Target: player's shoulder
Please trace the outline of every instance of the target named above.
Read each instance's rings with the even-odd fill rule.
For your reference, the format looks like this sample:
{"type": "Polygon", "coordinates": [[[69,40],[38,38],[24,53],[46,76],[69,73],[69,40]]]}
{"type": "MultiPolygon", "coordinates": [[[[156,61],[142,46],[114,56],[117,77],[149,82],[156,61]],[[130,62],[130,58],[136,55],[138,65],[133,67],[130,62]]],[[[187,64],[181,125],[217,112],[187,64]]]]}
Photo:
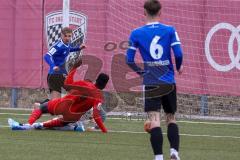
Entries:
{"type": "Polygon", "coordinates": [[[138,34],[140,30],[141,27],[137,27],[139,28],[135,28],[131,31],[131,35],[134,36],[138,34]]]}
{"type": "Polygon", "coordinates": [[[141,37],[143,32],[144,26],[141,26],[137,28],[134,28],[131,32],[131,37],[141,37]]]}
{"type": "Polygon", "coordinates": [[[53,46],[55,48],[63,48],[65,45],[62,40],[60,40],[56,42],[53,46]]]}
{"type": "Polygon", "coordinates": [[[132,33],[136,33],[135,34],[143,31],[146,25],[144,25],[133,29],[132,32],[132,33]]]}
{"type": "Polygon", "coordinates": [[[159,23],[160,28],[168,31],[171,32],[175,31],[175,27],[171,25],[168,25],[163,23],[159,23]]]}

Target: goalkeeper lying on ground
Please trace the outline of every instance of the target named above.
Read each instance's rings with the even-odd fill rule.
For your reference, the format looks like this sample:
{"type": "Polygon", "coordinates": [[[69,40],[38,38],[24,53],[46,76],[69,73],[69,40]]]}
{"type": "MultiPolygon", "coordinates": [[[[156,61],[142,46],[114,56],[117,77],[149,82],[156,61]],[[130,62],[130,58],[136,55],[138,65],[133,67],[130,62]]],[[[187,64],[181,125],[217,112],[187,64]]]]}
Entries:
{"type": "MultiPolygon", "coordinates": [[[[93,118],[93,111],[92,109],[88,111],[80,118],[80,120],[74,123],[70,123],[62,127],[44,128],[40,127],[39,129],[40,123],[35,123],[32,125],[28,124],[30,123],[24,124],[22,124],[16,121],[11,118],[8,119],[8,123],[11,129],[14,130],[25,130],[42,129],[49,129],[67,131],[76,131],[80,132],[87,131],[99,131],[99,128],[95,122],[93,118]]],[[[100,115],[102,119],[103,123],[106,119],[106,113],[103,109],[102,106],[100,110],[100,115]]]]}
{"type": "Polygon", "coordinates": [[[64,127],[70,124],[78,121],[85,113],[91,109],[93,109],[93,118],[96,123],[103,133],[107,132],[107,128],[104,125],[101,117],[100,116],[100,109],[103,102],[103,96],[100,90],[104,89],[109,79],[108,75],[103,73],[99,74],[95,84],[91,82],[87,81],[72,81],[77,68],[77,67],[81,65],[77,63],[70,72],[65,81],[64,86],[69,92],[68,94],[61,98],[54,99],[42,104],[34,104],[39,106],[35,109],[33,111],[29,118],[28,122],[29,126],[36,128],[47,128],[64,127]],[[49,113],[52,115],[58,115],[62,117],[55,118],[51,120],[40,123],[35,123],[36,120],[40,118],[42,114],[47,114],[45,113],[49,113]]]}

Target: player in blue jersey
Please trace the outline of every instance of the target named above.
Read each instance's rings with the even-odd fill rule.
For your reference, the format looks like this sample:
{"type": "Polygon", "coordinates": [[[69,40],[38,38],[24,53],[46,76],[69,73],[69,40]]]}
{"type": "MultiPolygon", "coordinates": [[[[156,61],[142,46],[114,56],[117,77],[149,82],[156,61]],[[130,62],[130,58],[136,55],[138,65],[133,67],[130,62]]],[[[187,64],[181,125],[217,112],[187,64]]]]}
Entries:
{"type": "Polygon", "coordinates": [[[65,66],[66,59],[70,52],[74,52],[79,51],[85,48],[85,45],[81,45],[80,47],[76,47],[74,48],[70,46],[70,43],[72,35],[72,31],[73,30],[68,27],[66,27],[62,29],[61,34],[61,40],[54,44],[54,46],[50,48],[50,50],[45,54],[44,58],[45,60],[48,64],[50,66],[48,74],[47,81],[51,96],[51,99],[58,98],[62,97],[61,96],[61,87],[63,87],[65,76],[67,73],[65,66]]]}
{"type": "Polygon", "coordinates": [[[163,154],[162,150],[163,138],[160,122],[160,110],[162,105],[166,116],[167,134],[170,145],[170,156],[171,160],[180,160],[178,152],[179,150],[179,132],[175,117],[175,113],[177,108],[176,99],[176,88],[174,74],[174,68],[171,57],[171,48],[174,54],[177,73],[182,74],[182,62],[183,56],[178,35],[174,27],[159,23],[159,18],[161,11],[161,3],[157,0],[147,0],[144,4],[144,14],[147,20],[147,24],[132,31],[129,40],[129,47],[127,51],[126,60],[127,64],[138,74],[143,77],[144,91],[144,108],[148,115],[148,120],[144,123],[145,130],[150,133],[150,140],[155,157],[155,160],[163,160],[163,154]],[[138,48],[144,63],[144,68],[142,69],[139,65],[135,63],[134,58],[138,48]]]}

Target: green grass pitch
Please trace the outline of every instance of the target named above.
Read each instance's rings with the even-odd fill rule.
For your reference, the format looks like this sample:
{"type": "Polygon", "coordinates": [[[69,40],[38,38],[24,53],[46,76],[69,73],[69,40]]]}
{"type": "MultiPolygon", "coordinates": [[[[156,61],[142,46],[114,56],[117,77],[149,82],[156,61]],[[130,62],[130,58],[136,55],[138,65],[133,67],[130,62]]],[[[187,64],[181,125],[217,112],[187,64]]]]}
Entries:
{"type": "MultiPolygon", "coordinates": [[[[132,121],[117,119],[108,119],[106,125],[109,129],[115,131],[104,134],[98,132],[86,132],[82,133],[71,131],[37,130],[29,131],[11,131],[7,126],[7,118],[13,118],[22,122],[26,122],[28,117],[27,115],[17,115],[12,113],[30,113],[25,111],[12,111],[0,109],[0,160],[84,160],[152,160],[153,158],[151,147],[149,143],[149,135],[143,132],[143,121],[132,121]]],[[[185,122],[184,121],[178,123],[180,127],[181,139],[180,152],[181,160],[240,160],[240,126],[239,122],[219,122],[221,121],[213,122],[200,121],[204,123],[198,123],[199,121],[190,121],[194,123],[185,122]]],[[[169,160],[169,146],[166,134],[164,134],[164,145],[163,147],[165,160],[169,160]]],[[[166,133],[166,128],[163,121],[162,125],[164,133],[166,133]]],[[[51,117],[46,116],[41,119],[45,120],[51,117]]]]}

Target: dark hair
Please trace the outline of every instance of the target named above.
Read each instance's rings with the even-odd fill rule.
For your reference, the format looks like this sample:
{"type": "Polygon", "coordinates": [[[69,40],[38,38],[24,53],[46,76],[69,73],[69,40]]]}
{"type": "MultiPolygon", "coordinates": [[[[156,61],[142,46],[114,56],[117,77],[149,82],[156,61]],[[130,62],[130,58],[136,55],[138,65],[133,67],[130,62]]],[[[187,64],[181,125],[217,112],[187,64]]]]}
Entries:
{"type": "Polygon", "coordinates": [[[101,89],[101,90],[105,88],[107,83],[108,83],[109,77],[108,75],[104,73],[100,73],[97,78],[96,81],[95,86],[100,89],[101,89]]]}
{"type": "Polygon", "coordinates": [[[161,9],[162,8],[161,3],[157,0],[146,0],[144,4],[144,8],[149,15],[152,16],[156,16],[161,9]]]}
{"type": "Polygon", "coordinates": [[[72,29],[68,27],[64,27],[63,29],[62,27],[61,33],[64,35],[68,33],[72,33],[72,29]]]}

